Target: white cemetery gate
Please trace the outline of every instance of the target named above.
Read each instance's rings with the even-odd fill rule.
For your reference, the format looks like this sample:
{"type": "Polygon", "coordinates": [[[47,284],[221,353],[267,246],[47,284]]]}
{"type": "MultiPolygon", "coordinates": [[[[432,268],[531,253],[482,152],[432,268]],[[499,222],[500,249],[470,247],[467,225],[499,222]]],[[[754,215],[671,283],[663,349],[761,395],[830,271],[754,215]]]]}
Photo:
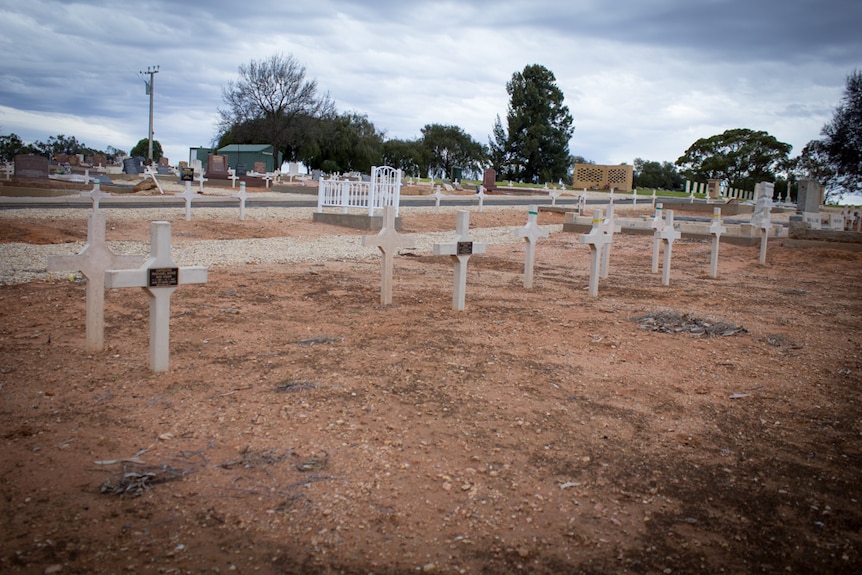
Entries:
{"type": "Polygon", "coordinates": [[[321,179],[319,183],[318,202],[318,214],[328,207],[342,208],[345,214],[350,208],[368,210],[369,217],[374,215],[375,210],[381,210],[386,206],[393,206],[397,218],[400,204],[401,170],[386,166],[379,167],[375,166],[371,171],[370,181],[330,180],[321,179]]]}

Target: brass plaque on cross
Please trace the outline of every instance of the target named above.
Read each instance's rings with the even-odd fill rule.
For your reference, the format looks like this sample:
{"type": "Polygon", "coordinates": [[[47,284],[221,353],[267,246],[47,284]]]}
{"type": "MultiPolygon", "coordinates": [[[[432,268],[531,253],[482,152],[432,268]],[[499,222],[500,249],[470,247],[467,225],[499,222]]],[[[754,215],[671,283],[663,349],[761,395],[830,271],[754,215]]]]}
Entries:
{"type": "Polygon", "coordinates": [[[457,242],[456,251],[456,255],[472,255],[473,251],[473,242],[465,242],[457,242]]]}
{"type": "Polygon", "coordinates": [[[179,268],[150,268],[148,271],[148,278],[147,287],[169,287],[178,286],[178,274],[179,268]]]}

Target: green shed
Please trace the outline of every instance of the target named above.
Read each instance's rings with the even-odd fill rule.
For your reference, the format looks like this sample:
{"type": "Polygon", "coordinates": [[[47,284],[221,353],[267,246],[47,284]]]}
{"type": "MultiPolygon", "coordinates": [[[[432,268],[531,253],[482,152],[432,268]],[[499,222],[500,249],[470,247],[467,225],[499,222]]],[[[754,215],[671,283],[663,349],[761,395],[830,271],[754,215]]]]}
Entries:
{"type": "Polygon", "coordinates": [[[218,155],[222,155],[227,157],[229,167],[239,171],[238,167],[242,167],[248,172],[254,171],[255,162],[263,162],[266,166],[266,172],[271,172],[280,169],[282,163],[281,154],[275,159],[272,145],[254,144],[231,144],[218,149],[218,155]]]}

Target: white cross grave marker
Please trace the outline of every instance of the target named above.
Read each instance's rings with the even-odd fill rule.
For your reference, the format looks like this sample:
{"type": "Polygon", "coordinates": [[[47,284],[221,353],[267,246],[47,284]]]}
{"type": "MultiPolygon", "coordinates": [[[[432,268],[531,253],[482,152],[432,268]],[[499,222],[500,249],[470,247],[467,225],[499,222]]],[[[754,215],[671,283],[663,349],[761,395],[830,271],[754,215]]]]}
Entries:
{"type": "Polygon", "coordinates": [[[654,231],[653,249],[652,254],[651,273],[658,273],[659,269],[659,260],[661,240],[659,234],[663,229],[665,225],[663,217],[663,203],[659,203],[655,205],[656,211],[653,219],[651,223],[651,227],[654,231]]]}
{"type": "Polygon", "coordinates": [[[240,220],[245,221],[245,214],[247,194],[246,189],[246,182],[240,182],[240,191],[233,196],[238,198],[240,203],[240,220]]]}
{"type": "Polygon", "coordinates": [[[603,224],[602,210],[598,209],[594,211],[591,231],[579,237],[579,243],[586,244],[590,247],[591,255],[589,289],[589,295],[595,298],[598,294],[598,287],[600,272],[600,259],[605,246],[613,240],[605,232],[603,224]]]}
{"type": "Polygon", "coordinates": [[[240,177],[236,175],[236,171],[232,168],[228,168],[228,179],[230,179],[232,183],[231,187],[234,188],[237,180],[241,178],[240,177]]]}
{"type": "Polygon", "coordinates": [[[110,193],[104,192],[101,190],[99,181],[96,181],[92,190],[85,192],[80,193],[81,197],[88,197],[92,200],[93,204],[93,210],[94,212],[99,210],[99,204],[101,199],[105,197],[109,197],[112,195],[110,193]]]}
{"type": "Polygon", "coordinates": [[[713,219],[708,231],[712,234],[712,243],[710,263],[710,277],[717,278],[717,270],[719,246],[719,242],[721,234],[727,231],[722,222],[721,217],[721,208],[714,208],[713,213],[713,219]]]}
{"type": "Polygon", "coordinates": [[[603,231],[608,235],[610,239],[604,246],[602,251],[601,266],[601,278],[605,280],[608,276],[609,260],[610,251],[613,240],[613,234],[621,232],[621,225],[615,223],[614,214],[614,207],[612,203],[608,207],[607,215],[602,224],[603,231]]]}
{"type": "Polygon", "coordinates": [[[151,223],[151,252],[150,257],[141,268],[129,270],[109,270],[104,273],[107,288],[116,288],[139,287],[144,289],[150,297],[150,323],[149,364],[152,371],[158,372],[168,371],[169,365],[170,298],[178,285],[207,283],[207,267],[178,267],[171,257],[171,230],[169,222],[155,221],[151,223]]]}
{"type": "Polygon", "coordinates": [[[104,308],[105,274],[107,270],[141,265],[142,257],[135,255],[116,255],[108,249],[105,242],[106,232],[106,218],[104,213],[95,210],[88,215],[88,233],[87,242],[80,254],[65,256],[48,256],[47,271],[65,271],[78,270],[87,278],[86,297],[86,349],[90,352],[98,352],[104,350],[104,308]]]}
{"type": "Polygon", "coordinates": [[[207,182],[208,180],[205,176],[203,169],[201,169],[197,174],[197,179],[199,183],[199,193],[203,193],[204,186],[204,182],[207,182]]]}
{"type": "Polygon", "coordinates": [[[466,272],[469,259],[473,254],[485,254],[486,244],[473,242],[469,235],[469,212],[465,210],[459,210],[457,213],[455,242],[446,244],[433,244],[433,255],[448,255],[452,257],[454,264],[454,281],[453,308],[459,311],[463,310],[465,306],[466,280],[466,272]]]}
{"type": "Polygon", "coordinates": [[[530,205],[528,213],[528,223],[523,227],[515,230],[516,237],[523,237],[527,243],[525,259],[524,276],[524,287],[528,289],[533,288],[533,277],[535,254],[535,246],[537,239],[549,237],[549,231],[541,228],[537,225],[538,205],[530,205]]]}
{"type": "Polygon", "coordinates": [[[554,189],[556,190],[551,190],[548,195],[552,198],[552,206],[555,206],[557,198],[559,198],[561,194],[561,191],[554,189]]]}
{"type": "Polygon", "coordinates": [[[480,185],[478,187],[477,197],[479,198],[478,211],[481,212],[483,211],[483,204],[485,196],[484,190],[484,186],[480,185]]]}
{"type": "Polygon", "coordinates": [[[191,207],[192,199],[196,196],[196,192],[193,192],[191,182],[186,181],[184,191],[180,194],[175,194],[176,197],[184,198],[185,202],[185,219],[190,222],[191,219],[191,207]]]}
{"type": "Polygon", "coordinates": [[[441,186],[438,185],[436,188],[436,191],[434,195],[436,200],[435,205],[435,213],[439,213],[440,207],[440,202],[441,200],[444,196],[441,191],[441,186]]]}
{"type": "Polygon", "coordinates": [[[657,233],[659,238],[664,245],[664,258],[662,270],[662,285],[669,285],[672,250],[673,242],[681,237],[681,233],[674,229],[674,218],[672,210],[667,210],[665,224],[662,230],[657,233]]]}
{"type": "Polygon", "coordinates": [[[393,259],[399,248],[415,247],[415,242],[413,238],[399,234],[396,229],[394,207],[390,205],[384,207],[383,214],[384,221],[383,226],[379,233],[373,236],[362,236],[362,246],[377,246],[382,253],[381,294],[381,305],[388,305],[392,303],[392,291],[393,259]]]}
{"type": "Polygon", "coordinates": [[[150,166],[146,166],[145,171],[145,177],[151,177],[159,190],[160,194],[165,194],[157,178],[158,170],[150,166]]]}

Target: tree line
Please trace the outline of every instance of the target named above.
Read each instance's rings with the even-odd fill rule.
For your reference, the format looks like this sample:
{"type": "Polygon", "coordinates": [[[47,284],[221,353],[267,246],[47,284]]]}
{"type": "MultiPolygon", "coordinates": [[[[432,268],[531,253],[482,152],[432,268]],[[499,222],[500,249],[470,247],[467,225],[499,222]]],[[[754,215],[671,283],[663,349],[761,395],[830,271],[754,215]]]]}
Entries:
{"type": "MultiPolygon", "coordinates": [[[[498,113],[487,145],[478,142],[457,125],[425,124],[418,139],[389,139],[363,114],[354,111],[339,113],[328,93],[320,93],[316,81],[306,78],[306,69],[291,55],[275,54],[267,59],[240,65],[237,80],[228,82],[221,92],[225,106],[220,108],[215,145],[268,143],[286,160],[304,163],[308,167],[329,173],[357,171],[367,173],[376,164],[399,168],[408,176],[453,178],[459,173],[477,178],[486,167],[495,168],[498,179],[538,183],[564,181],[571,184],[574,163],[593,163],[580,156],[570,156],[569,143],[574,131],[573,119],[553,73],[542,65],[528,65],[505,85],[510,100],[504,122],[498,113]]],[[[775,181],[777,193],[785,193],[798,178],[811,177],[840,192],[862,190],[862,71],[853,71],[846,79],[845,92],[830,122],[823,126],[820,139],[809,141],[797,158],[790,159],[791,146],[765,132],[739,127],[696,141],[673,163],[634,158],[634,187],[673,190],[682,189],[684,181],[722,180],[730,187],[751,190],[758,181],[775,181]]],[[[51,136],[47,142],[24,143],[16,134],[0,135],[0,157],[7,160],[22,152],[45,155],[102,153],[109,157],[127,155],[113,146],[99,153],[71,136],[51,136]]],[[[148,141],[145,137],[132,148],[131,155],[145,155],[148,141]]],[[[161,145],[154,140],[154,160],[161,156],[161,145]]]]}
{"type": "Polygon", "coordinates": [[[532,182],[556,181],[569,176],[572,164],[568,144],[574,130],[572,118],[552,72],[541,65],[532,65],[515,74],[505,88],[511,97],[505,130],[498,115],[493,138],[487,146],[475,140],[457,125],[425,124],[418,139],[387,139],[384,132],[376,128],[366,115],[355,112],[338,113],[328,93],[320,93],[316,81],[306,77],[306,69],[291,55],[275,54],[266,59],[238,66],[238,78],[222,89],[224,107],[219,109],[217,147],[233,144],[267,143],[283,154],[286,161],[296,161],[325,172],[370,171],[371,166],[383,164],[398,168],[408,175],[452,178],[459,172],[479,177],[485,167],[494,167],[501,178],[532,182]]]}

